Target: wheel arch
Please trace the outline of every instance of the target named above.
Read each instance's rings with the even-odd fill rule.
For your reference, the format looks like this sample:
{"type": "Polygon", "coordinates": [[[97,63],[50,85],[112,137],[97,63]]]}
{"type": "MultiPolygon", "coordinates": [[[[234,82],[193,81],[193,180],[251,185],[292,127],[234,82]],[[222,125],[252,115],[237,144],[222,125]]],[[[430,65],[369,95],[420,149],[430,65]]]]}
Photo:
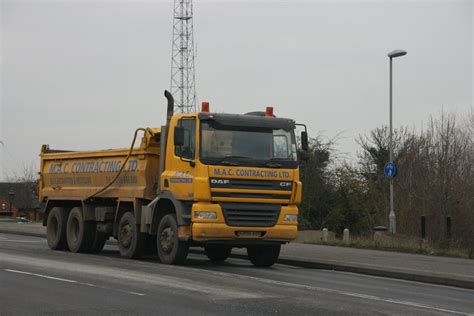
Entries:
{"type": "Polygon", "coordinates": [[[176,214],[176,208],[172,201],[170,199],[162,198],[157,201],[152,211],[152,221],[151,225],[150,230],[152,234],[156,234],[160,222],[163,217],[168,214],[176,214]]]}
{"type": "Polygon", "coordinates": [[[152,220],[150,228],[150,233],[156,234],[160,221],[165,215],[170,214],[175,214],[177,219],[178,226],[189,225],[191,217],[191,203],[186,203],[182,201],[176,199],[171,192],[167,191],[161,191],[159,196],[147,205],[148,208],[151,212],[151,216],[152,220]]]}

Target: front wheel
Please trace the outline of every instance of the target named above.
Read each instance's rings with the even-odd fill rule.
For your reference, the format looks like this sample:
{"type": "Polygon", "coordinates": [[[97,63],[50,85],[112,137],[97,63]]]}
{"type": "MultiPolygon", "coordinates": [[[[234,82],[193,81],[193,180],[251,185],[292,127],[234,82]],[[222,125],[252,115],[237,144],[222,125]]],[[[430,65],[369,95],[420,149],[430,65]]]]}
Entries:
{"type": "Polygon", "coordinates": [[[275,245],[263,245],[251,246],[247,247],[247,252],[249,259],[255,266],[260,267],[269,267],[273,265],[278,259],[281,247],[280,243],[275,245]]]}
{"type": "Polygon", "coordinates": [[[144,249],[145,241],[145,237],[143,233],[140,233],[138,227],[136,223],[135,217],[132,212],[126,212],[120,220],[118,228],[118,244],[121,256],[127,258],[131,258],[136,259],[141,257],[143,253],[144,249]]]}
{"type": "Polygon", "coordinates": [[[157,249],[159,257],[161,262],[165,264],[180,264],[184,263],[188,253],[189,247],[188,243],[184,241],[179,241],[178,231],[178,227],[176,217],[174,214],[169,214],[164,216],[161,220],[158,228],[157,237],[157,249]]]}
{"type": "Polygon", "coordinates": [[[232,247],[228,246],[205,246],[205,252],[208,258],[212,261],[213,261],[217,262],[226,260],[230,255],[232,250],[232,247]]]}

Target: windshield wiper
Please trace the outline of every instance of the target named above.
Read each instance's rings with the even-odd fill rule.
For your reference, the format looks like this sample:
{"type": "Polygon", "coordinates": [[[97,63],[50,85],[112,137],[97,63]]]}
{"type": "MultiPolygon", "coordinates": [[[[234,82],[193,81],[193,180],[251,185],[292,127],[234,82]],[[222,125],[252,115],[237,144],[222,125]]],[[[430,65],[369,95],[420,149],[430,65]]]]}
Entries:
{"type": "Polygon", "coordinates": [[[291,158],[270,158],[262,163],[261,166],[262,167],[278,168],[282,167],[282,164],[278,162],[284,162],[289,160],[291,158]]]}
{"type": "Polygon", "coordinates": [[[235,161],[231,161],[230,159],[252,159],[252,158],[244,156],[232,155],[226,155],[226,156],[217,161],[216,164],[226,165],[233,166],[237,166],[241,165],[239,163],[235,161]]]}

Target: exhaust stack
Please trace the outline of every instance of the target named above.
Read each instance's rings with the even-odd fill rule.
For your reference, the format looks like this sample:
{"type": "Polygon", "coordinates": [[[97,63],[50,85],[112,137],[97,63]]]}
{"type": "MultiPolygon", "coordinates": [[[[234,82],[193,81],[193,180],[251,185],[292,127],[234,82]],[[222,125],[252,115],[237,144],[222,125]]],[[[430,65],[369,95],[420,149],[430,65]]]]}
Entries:
{"type": "Polygon", "coordinates": [[[167,99],[167,118],[166,125],[168,126],[170,120],[174,113],[174,99],[172,94],[167,90],[165,90],[164,94],[167,99]]]}

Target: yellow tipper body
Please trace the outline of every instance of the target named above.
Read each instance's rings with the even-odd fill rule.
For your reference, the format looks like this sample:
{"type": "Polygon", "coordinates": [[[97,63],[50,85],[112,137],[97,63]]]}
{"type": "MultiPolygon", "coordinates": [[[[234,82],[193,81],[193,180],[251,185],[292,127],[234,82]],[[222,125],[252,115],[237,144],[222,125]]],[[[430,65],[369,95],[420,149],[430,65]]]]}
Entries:
{"type": "MultiPolygon", "coordinates": [[[[82,200],[98,191],[110,182],[118,172],[126,159],[129,149],[116,149],[92,151],[62,151],[50,150],[44,145],[40,154],[41,160],[39,190],[40,199],[82,200]]],[[[142,139],[140,146],[134,149],[119,177],[107,190],[97,196],[104,198],[118,198],[122,200],[132,200],[136,198],[143,198],[151,200],[156,197],[156,188],[159,177],[158,169],[159,165],[159,148],[160,129],[151,129],[142,139]]]]}

